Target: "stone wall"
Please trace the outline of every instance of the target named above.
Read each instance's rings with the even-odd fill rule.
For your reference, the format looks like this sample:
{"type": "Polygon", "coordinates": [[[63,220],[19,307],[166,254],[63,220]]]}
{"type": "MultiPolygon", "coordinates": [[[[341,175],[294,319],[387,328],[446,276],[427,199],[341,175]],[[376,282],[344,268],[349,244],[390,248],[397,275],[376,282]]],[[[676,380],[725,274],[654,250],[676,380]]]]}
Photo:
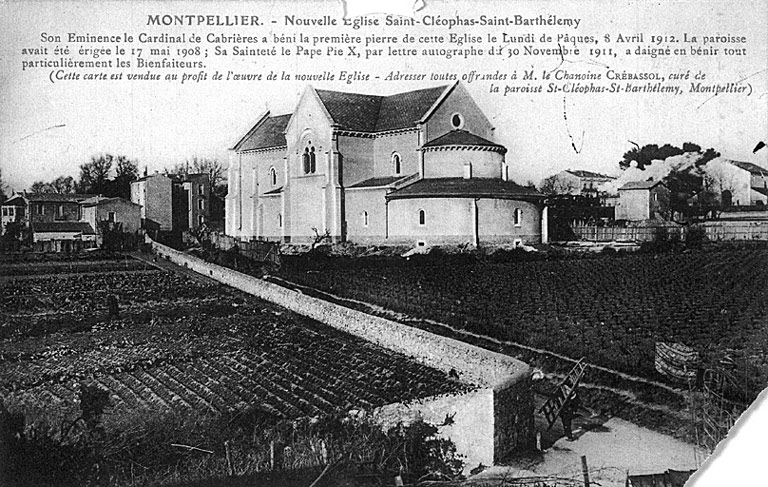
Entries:
{"type": "Polygon", "coordinates": [[[533,402],[530,384],[531,369],[528,365],[511,357],[483,349],[479,347],[321,300],[196,258],[152,241],[153,249],[160,255],[179,265],[323,323],[409,357],[434,368],[457,375],[461,381],[479,386],[475,392],[465,395],[429,398],[406,405],[391,405],[389,411],[401,410],[420,414],[429,421],[439,423],[449,414],[455,414],[452,439],[467,458],[467,465],[473,467],[480,462],[488,465],[514,451],[533,445],[533,402]]]}

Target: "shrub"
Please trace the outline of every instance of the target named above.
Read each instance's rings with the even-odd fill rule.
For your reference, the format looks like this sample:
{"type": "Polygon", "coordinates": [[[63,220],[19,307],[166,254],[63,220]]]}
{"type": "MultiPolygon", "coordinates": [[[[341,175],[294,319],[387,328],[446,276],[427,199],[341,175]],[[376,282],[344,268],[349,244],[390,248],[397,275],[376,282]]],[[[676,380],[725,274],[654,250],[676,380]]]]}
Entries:
{"type": "Polygon", "coordinates": [[[24,415],[9,413],[0,403],[0,485],[100,485],[109,480],[110,485],[142,486],[176,484],[182,485],[225,478],[232,471],[236,476],[245,477],[271,470],[273,461],[277,470],[322,469],[324,465],[331,465],[334,477],[352,479],[361,474],[390,482],[396,474],[413,483],[419,479],[457,479],[461,474],[464,464],[451,441],[437,437],[438,427],[419,420],[408,426],[399,425],[385,432],[364,413],[354,418],[344,411],[315,419],[283,420],[256,408],[225,413],[175,412],[165,413],[144,410],[101,423],[105,399],[102,389],[84,385],[81,396],[82,415],[70,431],[61,432],[61,428],[50,428],[40,422],[36,426],[25,425],[24,415]]]}
{"type": "Polygon", "coordinates": [[[685,233],[685,241],[686,247],[691,248],[700,248],[708,239],[705,227],[698,225],[690,226],[685,233]]]}

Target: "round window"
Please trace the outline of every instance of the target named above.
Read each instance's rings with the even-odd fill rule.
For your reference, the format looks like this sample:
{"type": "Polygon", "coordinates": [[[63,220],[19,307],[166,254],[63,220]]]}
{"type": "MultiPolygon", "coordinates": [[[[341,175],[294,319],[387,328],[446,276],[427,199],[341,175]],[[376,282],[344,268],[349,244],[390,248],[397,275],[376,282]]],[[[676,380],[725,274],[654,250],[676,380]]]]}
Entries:
{"type": "Polygon", "coordinates": [[[451,122],[452,126],[456,129],[462,128],[464,123],[463,117],[458,113],[454,113],[451,118],[451,122]]]}

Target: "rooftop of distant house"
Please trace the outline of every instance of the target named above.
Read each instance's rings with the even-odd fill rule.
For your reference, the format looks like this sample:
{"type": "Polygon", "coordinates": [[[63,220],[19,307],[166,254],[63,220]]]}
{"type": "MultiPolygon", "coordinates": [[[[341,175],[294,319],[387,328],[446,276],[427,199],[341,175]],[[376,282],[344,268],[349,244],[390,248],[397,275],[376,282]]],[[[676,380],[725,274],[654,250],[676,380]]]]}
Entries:
{"type": "Polygon", "coordinates": [[[648,190],[656,186],[656,185],[663,184],[661,181],[656,181],[650,180],[648,181],[641,181],[629,182],[620,187],[619,190],[648,190]]]}
{"type": "Polygon", "coordinates": [[[729,163],[733,165],[749,172],[752,174],[759,175],[764,177],[768,177],[768,170],[755,164],[748,162],[739,161],[731,160],[725,160],[729,163]]]}
{"type": "Polygon", "coordinates": [[[611,180],[617,178],[599,173],[583,170],[576,170],[568,169],[564,172],[567,172],[575,176],[582,178],[594,178],[611,180]]]}

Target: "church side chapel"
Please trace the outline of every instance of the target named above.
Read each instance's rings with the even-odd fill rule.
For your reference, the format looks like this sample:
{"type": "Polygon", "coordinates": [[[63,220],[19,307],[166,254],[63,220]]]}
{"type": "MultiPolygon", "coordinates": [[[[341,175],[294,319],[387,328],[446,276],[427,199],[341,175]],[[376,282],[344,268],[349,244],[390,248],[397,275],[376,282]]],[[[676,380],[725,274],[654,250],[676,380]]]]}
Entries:
{"type": "Polygon", "coordinates": [[[333,242],[427,246],[457,244],[481,245],[486,244],[535,244],[546,240],[544,197],[533,189],[520,186],[511,180],[506,148],[492,141],[494,128],[461,83],[383,96],[305,88],[293,113],[274,116],[268,112],[233,146],[228,175],[229,191],[226,200],[226,233],[245,240],[258,239],[307,244],[327,232],[333,242]]]}

